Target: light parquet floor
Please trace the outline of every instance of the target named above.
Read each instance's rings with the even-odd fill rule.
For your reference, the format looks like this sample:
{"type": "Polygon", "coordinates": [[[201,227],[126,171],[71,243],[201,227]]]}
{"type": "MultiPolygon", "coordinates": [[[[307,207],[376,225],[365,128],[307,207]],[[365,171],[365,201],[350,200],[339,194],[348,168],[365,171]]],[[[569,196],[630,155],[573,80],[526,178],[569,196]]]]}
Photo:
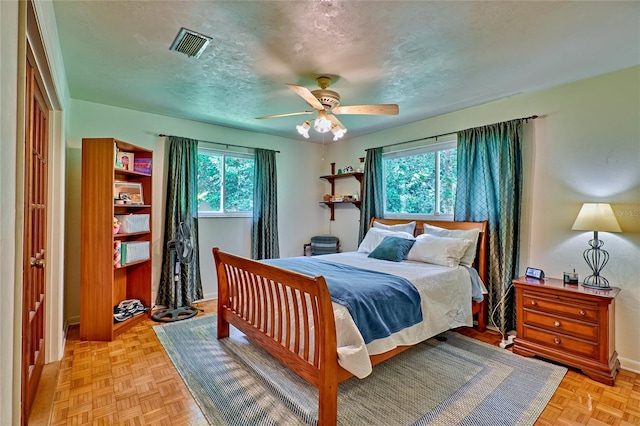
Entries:
{"type": "MultiPolygon", "coordinates": [[[[126,332],[111,342],[87,342],[79,340],[77,326],[69,329],[63,360],[49,366],[39,388],[36,402],[29,421],[29,425],[203,425],[208,423],[152,330],[158,323],[148,320],[126,332]]],[[[593,381],[576,370],[570,369],[535,425],[541,426],[560,425],[619,426],[640,425],[640,375],[623,370],[617,376],[615,386],[611,387],[593,381]]],[[[491,330],[481,334],[472,329],[459,329],[461,333],[497,346],[501,337],[491,330]]],[[[202,316],[216,311],[215,300],[199,303],[202,316]]]]}

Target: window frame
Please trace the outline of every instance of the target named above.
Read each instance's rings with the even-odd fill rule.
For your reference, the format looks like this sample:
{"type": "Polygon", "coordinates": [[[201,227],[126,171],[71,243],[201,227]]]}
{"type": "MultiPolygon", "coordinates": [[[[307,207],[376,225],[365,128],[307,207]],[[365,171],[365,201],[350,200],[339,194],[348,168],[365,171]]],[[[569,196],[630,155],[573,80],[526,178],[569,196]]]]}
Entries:
{"type": "Polygon", "coordinates": [[[389,151],[382,154],[383,194],[383,214],[385,218],[398,219],[404,219],[437,220],[450,221],[454,220],[454,214],[445,214],[439,213],[440,207],[440,155],[435,155],[435,170],[436,182],[434,183],[436,198],[434,210],[434,214],[412,213],[393,213],[386,210],[387,202],[386,198],[387,194],[386,177],[386,160],[389,159],[399,158],[425,154],[425,153],[442,151],[452,149],[457,149],[457,137],[454,137],[446,141],[400,150],[389,151]]]}
{"type": "Polygon", "coordinates": [[[212,156],[214,155],[223,156],[222,162],[222,166],[221,197],[222,211],[200,211],[198,208],[198,218],[249,218],[253,217],[253,209],[250,211],[224,211],[226,171],[226,157],[231,157],[249,159],[253,159],[255,168],[255,155],[251,153],[240,152],[232,150],[228,150],[205,147],[198,147],[198,155],[203,154],[212,156]]]}

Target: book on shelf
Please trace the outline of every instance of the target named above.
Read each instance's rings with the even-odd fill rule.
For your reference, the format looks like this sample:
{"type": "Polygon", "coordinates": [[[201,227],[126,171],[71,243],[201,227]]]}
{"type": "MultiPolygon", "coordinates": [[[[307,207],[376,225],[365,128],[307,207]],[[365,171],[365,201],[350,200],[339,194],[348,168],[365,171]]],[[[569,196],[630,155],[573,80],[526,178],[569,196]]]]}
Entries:
{"type": "Polygon", "coordinates": [[[116,155],[116,162],[115,167],[126,170],[134,170],[133,167],[135,163],[135,156],[133,152],[118,151],[116,155]]]}
{"type": "Polygon", "coordinates": [[[114,267],[119,268],[122,266],[121,259],[121,243],[119,240],[115,240],[114,243],[114,267]]]}
{"type": "Polygon", "coordinates": [[[123,266],[126,264],[127,254],[127,243],[123,244],[121,242],[120,247],[120,258],[121,266],[123,266]]]}
{"type": "Polygon", "coordinates": [[[151,174],[152,168],[152,158],[142,157],[136,157],[134,162],[133,163],[133,171],[147,174],[151,174]]]}

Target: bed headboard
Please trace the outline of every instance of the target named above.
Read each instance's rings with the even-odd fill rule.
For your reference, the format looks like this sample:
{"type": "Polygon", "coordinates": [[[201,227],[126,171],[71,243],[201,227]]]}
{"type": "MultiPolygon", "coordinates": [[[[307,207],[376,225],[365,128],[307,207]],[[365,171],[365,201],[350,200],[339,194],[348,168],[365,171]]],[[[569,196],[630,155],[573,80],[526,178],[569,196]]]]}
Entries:
{"type": "Polygon", "coordinates": [[[478,243],[476,253],[476,258],[473,265],[476,269],[483,282],[487,284],[488,270],[488,240],[487,236],[488,222],[446,221],[410,219],[388,219],[371,217],[369,227],[373,226],[374,221],[387,225],[403,224],[414,221],[416,222],[416,227],[414,232],[414,236],[422,234],[424,229],[423,225],[426,224],[452,230],[461,229],[459,230],[479,229],[480,233],[478,239],[478,243]]]}

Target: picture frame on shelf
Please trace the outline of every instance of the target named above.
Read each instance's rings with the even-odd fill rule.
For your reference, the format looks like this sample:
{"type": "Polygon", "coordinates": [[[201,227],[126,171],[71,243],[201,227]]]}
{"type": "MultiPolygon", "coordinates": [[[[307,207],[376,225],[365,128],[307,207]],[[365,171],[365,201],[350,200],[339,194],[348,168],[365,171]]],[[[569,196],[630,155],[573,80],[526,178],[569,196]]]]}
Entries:
{"type": "Polygon", "coordinates": [[[150,175],[152,170],[152,158],[145,157],[141,157],[137,156],[139,157],[135,157],[135,161],[133,163],[133,171],[150,175]]]}
{"type": "Polygon", "coordinates": [[[116,204],[119,204],[118,200],[122,201],[126,204],[143,205],[144,201],[142,185],[141,183],[132,182],[114,181],[114,199],[116,204]]]}
{"type": "Polygon", "coordinates": [[[135,156],[133,152],[118,151],[116,155],[116,168],[117,168],[129,171],[133,171],[135,162],[135,156]]]}

